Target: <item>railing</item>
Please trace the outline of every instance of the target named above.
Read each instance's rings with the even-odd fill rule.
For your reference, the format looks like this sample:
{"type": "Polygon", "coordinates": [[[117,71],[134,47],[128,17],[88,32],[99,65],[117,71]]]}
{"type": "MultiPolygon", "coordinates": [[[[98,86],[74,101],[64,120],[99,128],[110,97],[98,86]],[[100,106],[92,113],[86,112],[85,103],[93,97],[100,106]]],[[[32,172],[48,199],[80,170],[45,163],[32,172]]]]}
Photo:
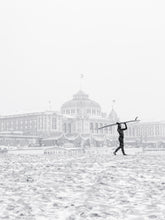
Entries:
{"type": "Polygon", "coordinates": [[[59,148],[61,147],[57,148],[52,148],[54,147],[47,149],[44,151],[44,154],[50,155],[52,154],[58,157],[68,157],[66,156],[73,157],[77,157],[85,155],[89,155],[104,154],[108,154],[112,153],[112,149],[111,148],[103,147],[99,147],[83,148],[59,148]]]}

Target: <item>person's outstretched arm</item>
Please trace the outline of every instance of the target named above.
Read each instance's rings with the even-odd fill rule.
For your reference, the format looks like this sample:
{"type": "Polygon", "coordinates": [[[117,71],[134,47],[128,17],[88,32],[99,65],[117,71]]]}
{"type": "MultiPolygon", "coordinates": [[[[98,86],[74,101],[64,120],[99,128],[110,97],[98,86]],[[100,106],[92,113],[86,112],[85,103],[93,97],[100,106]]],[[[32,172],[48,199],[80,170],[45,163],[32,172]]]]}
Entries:
{"type": "Polygon", "coordinates": [[[125,128],[121,129],[123,130],[127,130],[127,125],[128,124],[124,123],[125,124],[125,128]]]}

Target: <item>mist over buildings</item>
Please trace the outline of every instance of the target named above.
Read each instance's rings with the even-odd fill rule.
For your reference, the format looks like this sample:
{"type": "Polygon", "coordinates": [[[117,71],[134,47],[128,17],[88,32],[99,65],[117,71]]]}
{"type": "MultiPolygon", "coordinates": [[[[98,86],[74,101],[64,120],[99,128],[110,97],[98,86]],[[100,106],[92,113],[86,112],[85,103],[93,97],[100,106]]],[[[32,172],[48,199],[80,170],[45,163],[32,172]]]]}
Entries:
{"type": "Polygon", "coordinates": [[[2,1],[0,4],[0,70],[1,76],[0,95],[1,105],[0,114],[2,115],[29,112],[44,111],[50,108],[49,102],[51,101],[51,110],[60,110],[62,104],[71,98],[80,89],[80,75],[84,74],[82,85],[82,90],[101,105],[103,111],[108,114],[111,110],[112,106],[112,100],[116,100],[114,107],[122,121],[138,116],[145,121],[156,121],[165,120],[164,88],[165,34],[165,28],[164,1],[157,2],[147,0],[135,2],[129,0],[123,1],[119,0],[114,2],[86,0],[82,2],[74,1],[43,1],[35,0],[33,1],[2,1]]]}

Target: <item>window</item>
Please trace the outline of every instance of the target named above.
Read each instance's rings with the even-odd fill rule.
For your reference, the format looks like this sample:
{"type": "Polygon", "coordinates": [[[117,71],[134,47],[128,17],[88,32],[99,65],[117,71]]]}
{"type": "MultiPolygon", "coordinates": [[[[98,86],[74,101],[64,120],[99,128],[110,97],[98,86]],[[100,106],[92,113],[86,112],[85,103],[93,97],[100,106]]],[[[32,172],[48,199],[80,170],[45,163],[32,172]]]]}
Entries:
{"type": "Polygon", "coordinates": [[[75,109],[71,109],[71,114],[75,114],[75,109]]]}
{"type": "MultiPolygon", "coordinates": [[[[105,127],[104,131],[106,132],[104,133],[108,133],[108,127],[105,127]]],[[[106,123],[103,125],[106,126],[108,124],[106,123]]]]}
{"type": "Polygon", "coordinates": [[[96,123],[95,125],[96,133],[98,130],[98,123],[96,123]]]}
{"type": "Polygon", "coordinates": [[[93,123],[90,123],[90,130],[93,131],[93,123]]]}
{"type": "Polygon", "coordinates": [[[66,134],[67,127],[66,123],[63,124],[63,129],[66,134]]]}
{"type": "Polygon", "coordinates": [[[71,133],[71,123],[69,123],[68,126],[68,133],[71,133]]]}
{"type": "Polygon", "coordinates": [[[66,110],[66,114],[70,114],[70,110],[66,110]]]}
{"type": "Polygon", "coordinates": [[[52,129],[56,129],[57,127],[57,122],[56,118],[52,118],[52,129]]]}
{"type": "Polygon", "coordinates": [[[87,109],[87,114],[91,114],[91,109],[87,109]]]}
{"type": "Polygon", "coordinates": [[[95,115],[96,114],[96,110],[94,109],[92,109],[92,114],[95,115]]]}
{"type": "MultiPolygon", "coordinates": [[[[103,123],[100,123],[100,127],[103,127],[103,123]]],[[[100,129],[100,133],[103,133],[103,129],[100,129]]]]}

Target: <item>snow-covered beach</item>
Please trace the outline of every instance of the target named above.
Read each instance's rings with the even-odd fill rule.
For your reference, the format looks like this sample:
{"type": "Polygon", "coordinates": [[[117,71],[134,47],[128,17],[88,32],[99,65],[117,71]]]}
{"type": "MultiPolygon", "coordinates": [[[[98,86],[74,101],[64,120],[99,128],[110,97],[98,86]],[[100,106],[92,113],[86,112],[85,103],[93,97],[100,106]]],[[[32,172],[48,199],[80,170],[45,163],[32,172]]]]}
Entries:
{"type": "Polygon", "coordinates": [[[17,219],[24,220],[61,220],[104,219],[113,220],[117,219],[121,220],[130,219],[134,220],[153,219],[165,220],[165,214],[164,203],[165,199],[165,155],[157,154],[145,154],[141,153],[128,155],[124,157],[120,154],[115,156],[110,153],[104,154],[86,154],[80,157],[68,157],[58,158],[53,155],[46,155],[10,154],[0,155],[0,219],[13,220],[17,219]]]}

